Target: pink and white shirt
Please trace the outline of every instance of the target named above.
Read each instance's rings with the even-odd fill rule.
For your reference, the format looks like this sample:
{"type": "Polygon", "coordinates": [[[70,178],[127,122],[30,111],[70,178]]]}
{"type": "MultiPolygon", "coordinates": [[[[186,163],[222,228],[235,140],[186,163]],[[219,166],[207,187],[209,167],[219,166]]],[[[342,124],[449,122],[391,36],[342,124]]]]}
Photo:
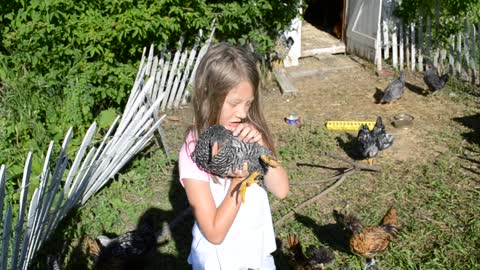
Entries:
{"type": "MultiPolygon", "coordinates": [[[[270,254],[276,249],[275,239],[270,207],[266,190],[255,183],[248,187],[246,192],[245,201],[241,206],[237,215],[223,242],[218,245],[210,243],[204,236],[196,222],[192,230],[193,240],[188,261],[192,266],[194,270],[213,270],[266,269],[275,269],[273,258],[270,254]]],[[[180,181],[183,187],[184,181],[202,181],[209,182],[210,190],[214,199],[216,207],[220,205],[225,197],[231,182],[227,179],[218,178],[219,183],[214,183],[211,176],[196,165],[191,158],[191,154],[195,148],[195,140],[192,132],[190,132],[179,153],[179,169],[180,181]]]]}

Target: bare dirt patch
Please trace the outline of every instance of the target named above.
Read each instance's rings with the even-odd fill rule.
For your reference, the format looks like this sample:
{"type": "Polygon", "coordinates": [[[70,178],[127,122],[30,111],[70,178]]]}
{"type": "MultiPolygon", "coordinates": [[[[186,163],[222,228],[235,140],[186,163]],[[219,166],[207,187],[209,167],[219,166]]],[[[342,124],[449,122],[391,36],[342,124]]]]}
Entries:
{"type": "MultiPolygon", "coordinates": [[[[395,142],[390,151],[383,151],[378,159],[405,161],[423,161],[434,157],[447,150],[447,146],[439,144],[432,140],[432,133],[467,130],[460,124],[452,119],[465,116],[466,111],[473,109],[450,98],[448,86],[437,95],[429,96],[421,93],[421,89],[425,88],[422,78],[422,74],[407,72],[406,76],[407,86],[401,100],[391,105],[378,104],[377,101],[388,84],[397,77],[394,73],[392,77],[379,77],[375,75],[373,66],[369,63],[362,60],[345,55],[329,55],[325,56],[302,58],[299,66],[287,69],[290,79],[298,90],[297,94],[288,96],[282,95],[278,85],[274,82],[266,82],[262,94],[262,102],[265,114],[274,134],[280,133],[291,127],[285,123],[284,118],[290,113],[297,113],[301,118],[303,122],[308,122],[314,125],[324,125],[329,120],[344,120],[375,121],[378,115],[382,117],[389,133],[394,134],[395,142]],[[408,129],[397,129],[391,124],[394,114],[407,113],[415,117],[413,128],[408,129]]],[[[181,137],[186,127],[192,123],[192,113],[189,105],[177,111],[168,113],[176,116],[174,121],[169,120],[165,121],[166,132],[174,136],[168,136],[171,154],[177,152],[182,142],[181,137]]],[[[345,136],[345,131],[331,131],[334,136],[345,136]]],[[[352,136],[356,136],[356,132],[348,132],[352,136]]]]}

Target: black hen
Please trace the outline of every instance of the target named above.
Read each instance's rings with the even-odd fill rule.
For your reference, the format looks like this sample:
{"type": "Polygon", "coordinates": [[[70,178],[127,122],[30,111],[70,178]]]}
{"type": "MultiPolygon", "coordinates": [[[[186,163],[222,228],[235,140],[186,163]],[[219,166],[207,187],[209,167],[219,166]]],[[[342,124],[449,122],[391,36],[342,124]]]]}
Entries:
{"type": "Polygon", "coordinates": [[[379,152],[388,148],[393,144],[394,140],[393,135],[386,133],[385,127],[383,124],[382,117],[378,116],[374,127],[372,133],[373,135],[376,139],[376,144],[378,148],[379,152]]]}
{"type": "Polygon", "coordinates": [[[393,144],[394,140],[393,136],[387,133],[383,124],[382,117],[378,116],[374,127],[372,131],[370,131],[367,125],[361,125],[360,129],[357,136],[357,140],[358,150],[362,157],[367,159],[368,163],[371,164],[373,163],[373,158],[377,155],[379,151],[382,151],[388,148],[393,144]]]}
{"type": "Polygon", "coordinates": [[[445,86],[449,79],[449,75],[450,74],[446,73],[440,76],[439,75],[437,68],[432,65],[430,63],[426,65],[428,68],[425,73],[423,79],[425,83],[428,87],[428,89],[434,93],[441,89],[445,86]]]}
{"type": "Polygon", "coordinates": [[[363,124],[361,126],[357,136],[357,148],[362,157],[367,159],[368,163],[371,164],[372,162],[372,158],[373,158],[377,155],[379,151],[376,138],[373,134],[369,129],[367,125],[363,124]]]}
{"type": "Polygon", "coordinates": [[[212,174],[224,178],[243,168],[245,162],[247,162],[250,176],[246,180],[242,182],[240,189],[243,201],[245,193],[246,187],[253,183],[257,183],[256,178],[263,181],[263,176],[268,172],[269,166],[276,167],[278,163],[272,158],[272,152],[266,148],[257,143],[247,143],[240,140],[233,136],[232,132],[219,125],[214,125],[205,130],[200,136],[193,152],[191,156],[193,161],[202,169],[212,174]]]}
{"type": "Polygon", "coordinates": [[[94,257],[96,262],[96,269],[141,269],[147,255],[156,248],[157,244],[156,238],[156,234],[152,225],[148,223],[143,223],[138,225],[137,229],[130,231],[115,238],[110,238],[106,236],[101,236],[97,237],[97,241],[98,247],[94,247],[94,243],[90,243],[90,251],[94,257]]]}
{"type": "Polygon", "coordinates": [[[321,270],[324,268],[324,264],[330,263],[334,259],[334,255],[333,251],[324,247],[319,247],[309,246],[306,251],[306,255],[303,252],[301,243],[298,238],[296,234],[289,234],[287,238],[288,244],[288,260],[290,267],[294,270],[321,270]]]}
{"type": "Polygon", "coordinates": [[[401,98],[404,92],[405,82],[405,73],[406,72],[402,71],[399,78],[398,78],[392,82],[388,85],[384,92],[384,94],[380,101],[380,103],[390,103],[397,100],[401,98]]]}

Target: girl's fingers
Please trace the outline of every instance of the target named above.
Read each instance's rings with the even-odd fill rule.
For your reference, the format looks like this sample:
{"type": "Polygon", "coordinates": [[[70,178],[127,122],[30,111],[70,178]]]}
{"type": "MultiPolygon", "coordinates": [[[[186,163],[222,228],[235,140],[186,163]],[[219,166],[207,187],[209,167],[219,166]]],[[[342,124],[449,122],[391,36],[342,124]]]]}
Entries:
{"type": "Polygon", "coordinates": [[[261,140],[262,136],[260,132],[254,131],[252,132],[251,132],[247,135],[246,140],[243,140],[250,143],[260,142],[259,141],[261,140]]]}
{"type": "Polygon", "coordinates": [[[262,137],[261,133],[254,127],[250,124],[242,123],[234,130],[233,135],[238,137],[238,139],[243,140],[241,141],[252,143],[261,141],[262,137]]]}

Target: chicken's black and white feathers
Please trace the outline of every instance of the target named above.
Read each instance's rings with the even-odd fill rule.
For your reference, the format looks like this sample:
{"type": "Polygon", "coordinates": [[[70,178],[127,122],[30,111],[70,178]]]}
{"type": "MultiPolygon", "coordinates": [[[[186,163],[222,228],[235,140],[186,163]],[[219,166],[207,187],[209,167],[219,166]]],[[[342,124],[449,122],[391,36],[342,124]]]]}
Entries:
{"type": "Polygon", "coordinates": [[[377,147],[379,151],[382,151],[388,148],[393,144],[394,140],[393,135],[387,133],[381,117],[379,116],[378,116],[374,127],[372,133],[376,140],[377,147]]]}
{"type": "Polygon", "coordinates": [[[404,92],[405,82],[405,73],[406,72],[402,71],[399,78],[398,78],[389,84],[385,90],[384,93],[383,97],[381,98],[380,103],[388,103],[392,102],[401,98],[404,92]]]}
{"type": "Polygon", "coordinates": [[[425,83],[432,92],[435,92],[441,89],[445,86],[449,79],[449,75],[450,74],[446,73],[440,76],[439,75],[437,68],[430,64],[426,65],[428,67],[424,75],[423,79],[425,83]]]}
{"type": "Polygon", "coordinates": [[[243,168],[244,162],[248,162],[248,169],[249,173],[257,172],[260,174],[259,179],[262,180],[264,175],[267,173],[269,166],[261,159],[261,155],[272,156],[272,152],[266,148],[257,143],[250,143],[244,142],[233,136],[232,132],[219,125],[215,125],[208,128],[200,135],[195,148],[191,156],[193,161],[202,169],[211,174],[224,178],[236,171],[243,168]],[[212,157],[212,148],[215,142],[218,144],[219,150],[213,159],[212,157]]]}
{"type": "Polygon", "coordinates": [[[57,255],[47,255],[47,261],[48,269],[53,270],[63,270],[60,257],[57,255]]]}
{"type": "Polygon", "coordinates": [[[370,131],[367,125],[361,125],[357,137],[357,146],[358,150],[362,157],[368,159],[377,156],[378,152],[384,150],[388,148],[393,144],[394,140],[393,135],[387,133],[381,117],[378,115],[374,128],[370,131]]]}
{"type": "Polygon", "coordinates": [[[97,237],[97,238],[101,245],[100,257],[103,256],[126,258],[143,256],[156,247],[156,235],[154,230],[151,224],[145,223],[144,224],[140,224],[138,228],[123,234],[115,238],[110,238],[106,236],[101,236],[97,237]]]}
{"type": "Polygon", "coordinates": [[[373,134],[369,129],[367,125],[363,124],[360,128],[357,137],[357,148],[359,152],[363,158],[372,158],[376,156],[377,155],[379,151],[376,138],[373,134]]]}

